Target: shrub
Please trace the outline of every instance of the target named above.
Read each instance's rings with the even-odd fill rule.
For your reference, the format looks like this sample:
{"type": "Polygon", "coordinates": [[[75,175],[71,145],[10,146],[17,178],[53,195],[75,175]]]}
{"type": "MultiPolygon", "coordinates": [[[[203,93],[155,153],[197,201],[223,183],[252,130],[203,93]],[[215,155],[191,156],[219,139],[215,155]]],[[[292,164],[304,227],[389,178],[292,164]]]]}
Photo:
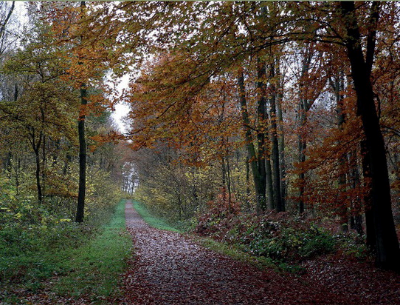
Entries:
{"type": "Polygon", "coordinates": [[[200,217],[195,232],[215,238],[215,239],[237,245],[242,250],[257,256],[270,258],[282,262],[298,262],[319,255],[330,253],[336,249],[337,241],[328,231],[318,227],[310,222],[297,217],[294,218],[284,213],[276,213],[272,212],[266,215],[260,216],[254,214],[224,215],[222,218],[220,213],[214,213],[212,210],[200,217]]]}

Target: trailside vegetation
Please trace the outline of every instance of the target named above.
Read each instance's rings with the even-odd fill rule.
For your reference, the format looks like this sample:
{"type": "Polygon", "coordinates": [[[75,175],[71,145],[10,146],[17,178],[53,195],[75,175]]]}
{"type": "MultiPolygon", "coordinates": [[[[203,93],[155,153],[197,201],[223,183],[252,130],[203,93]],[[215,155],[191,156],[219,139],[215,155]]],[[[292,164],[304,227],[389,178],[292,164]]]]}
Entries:
{"type": "MultiPolygon", "coordinates": [[[[193,1],[83,2],[26,2],[26,25],[18,25],[13,15],[17,6],[13,3],[0,2],[0,274],[2,285],[26,284],[33,289],[48,277],[57,276],[58,256],[83,249],[90,257],[92,244],[99,247],[115,233],[103,227],[122,196],[134,196],[139,211],[156,215],[182,229],[190,228],[196,232],[236,246],[247,253],[283,264],[298,264],[328,253],[350,252],[359,257],[373,256],[377,267],[399,271],[400,175],[400,5],[396,2],[272,2],[268,1],[218,2],[193,1]],[[115,105],[122,102],[129,106],[124,133],[119,131],[111,117],[115,105]]],[[[80,286],[75,294],[103,294],[80,286]]],[[[89,267],[81,263],[87,274],[89,267]]]]}

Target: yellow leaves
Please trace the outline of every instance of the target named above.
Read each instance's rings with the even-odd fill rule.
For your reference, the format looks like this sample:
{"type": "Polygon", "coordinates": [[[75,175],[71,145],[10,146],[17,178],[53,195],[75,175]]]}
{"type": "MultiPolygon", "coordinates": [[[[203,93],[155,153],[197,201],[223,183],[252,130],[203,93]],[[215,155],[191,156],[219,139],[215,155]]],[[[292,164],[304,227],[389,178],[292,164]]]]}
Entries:
{"type": "Polygon", "coordinates": [[[59,219],[60,220],[57,222],[62,222],[60,223],[65,222],[71,222],[71,219],[59,219]]]}
{"type": "Polygon", "coordinates": [[[15,214],[14,215],[15,220],[16,219],[20,219],[23,215],[23,214],[19,212],[15,214]]]}

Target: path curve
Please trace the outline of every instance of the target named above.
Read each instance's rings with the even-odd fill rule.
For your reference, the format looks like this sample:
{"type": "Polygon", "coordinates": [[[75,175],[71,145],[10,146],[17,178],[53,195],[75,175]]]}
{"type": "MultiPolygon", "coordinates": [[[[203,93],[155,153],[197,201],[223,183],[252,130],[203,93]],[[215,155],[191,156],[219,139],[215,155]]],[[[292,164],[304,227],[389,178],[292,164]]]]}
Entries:
{"type": "Polygon", "coordinates": [[[252,266],[231,259],[200,246],[190,239],[178,233],[160,230],[149,227],[141,218],[133,208],[129,201],[126,206],[126,218],[127,228],[133,238],[134,244],[134,259],[124,278],[122,289],[124,297],[119,300],[119,304],[160,304],[164,305],[193,304],[222,304],[226,305],[234,304],[349,304],[347,300],[342,302],[340,297],[334,295],[314,283],[300,283],[301,279],[294,276],[281,275],[272,271],[261,271],[252,266]],[[303,289],[298,289],[300,285],[303,289]]]}

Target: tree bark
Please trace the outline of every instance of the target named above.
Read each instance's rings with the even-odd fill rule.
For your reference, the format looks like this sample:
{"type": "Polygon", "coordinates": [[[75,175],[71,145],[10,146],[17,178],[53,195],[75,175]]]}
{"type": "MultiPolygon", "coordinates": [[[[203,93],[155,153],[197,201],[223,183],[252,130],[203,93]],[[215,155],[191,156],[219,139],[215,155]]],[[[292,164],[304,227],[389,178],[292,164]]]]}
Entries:
{"type": "Polygon", "coordinates": [[[41,181],[41,173],[40,150],[42,139],[42,132],[40,132],[38,140],[36,142],[36,137],[35,130],[33,129],[30,134],[31,138],[31,142],[32,148],[35,154],[35,163],[36,167],[35,174],[37,190],[37,198],[39,203],[43,203],[43,195],[41,181]]]}
{"type": "MultiPolygon", "coordinates": [[[[303,100],[302,102],[301,100],[299,110],[299,121],[300,131],[298,137],[298,163],[304,163],[306,159],[305,153],[307,145],[306,139],[303,134],[303,130],[307,123],[306,111],[304,108],[303,100]]],[[[302,214],[305,210],[304,199],[303,199],[305,188],[305,174],[303,170],[298,174],[299,186],[298,191],[298,195],[299,199],[298,204],[299,213],[302,214]]]]}
{"type": "Polygon", "coordinates": [[[259,97],[257,107],[258,124],[257,128],[258,150],[258,164],[260,175],[264,176],[266,188],[265,192],[266,202],[261,208],[263,212],[268,206],[271,210],[276,208],[274,198],[274,193],[273,184],[272,171],[268,139],[269,128],[268,123],[268,116],[266,106],[267,99],[266,96],[266,63],[258,58],[257,61],[257,84],[256,82],[259,97]]]}
{"type": "Polygon", "coordinates": [[[79,116],[78,126],[79,142],[79,183],[78,198],[76,218],[75,221],[78,222],[83,222],[84,217],[84,213],[86,190],[86,176],[87,158],[87,154],[85,132],[85,107],[87,104],[87,90],[84,84],[80,90],[81,108],[81,112],[79,116]]]}
{"type": "Polygon", "coordinates": [[[281,184],[280,182],[281,190],[280,189],[282,204],[285,208],[286,206],[286,175],[285,152],[285,139],[284,135],[282,106],[283,96],[283,78],[280,72],[280,68],[279,59],[277,59],[276,64],[276,72],[279,79],[276,98],[278,99],[276,104],[277,108],[277,119],[279,123],[278,125],[279,131],[278,141],[280,166],[280,172],[281,184]]]}
{"type": "MultiPolygon", "coordinates": [[[[80,97],[81,107],[80,111],[78,124],[79,144],[79,184],[78,197],[76,217],[75,222],[83,222],[84,218],[84,212],[86,192],[86,177],[87,157],[87,153],[85,133],[85,122],[86,114],[85,116],[87,101],[87,91],[86,84],[82,83],[80,90],[80,97]]],[[[81,11],[82,13],[86,5],[85,1],[81,1],[81,11]]]]}
{"type": "Polygon", "coordinates": [[[365,217],[366,229],[366,244],[369,249],[374,253],[376,249],[376,235],[374,221],[374,214],[372,202],[372,188],[371,183],[372,179],[370,167],[370,155],[367,146],[366,141],[362,140],[360,144],[361,148],[362,163],[362,167],[364,182],[364,186],[367,190],[367,192],[364,196],[363,200],[364,200],[365,217]]]}
{"type": "MultiPolygon", "coordinates": [[[[312,57],[312,54],[310,50],[306,50],[306,54],[304,56],[302,64],[302,69],[300,79],[299,102],[298,118],[299,122],[298,147],[298,161],[300,164],[305,162],[306,158],[305,154],[307,146],[307,142],[305,129],[307,124],[307,114],[311,106],[306,93],[307,89],[305,88],[309,85],[306,84],[304,79],[308,73],[312,57]]],[[[299,200],[298,205],[300,215],[305,212],[304,198],[303,198],[305,190],[305,172],[302,170],[298,175],[299,185],[298,194],[299,200]]]]}
{"type": "MultiPolygon", "coordinates": [[[[239,71],[239,75],[237,80],[238,84],[239,92],[239,100],[241,108],[243,124],[245,131],[246,148],[247,148],[249,160],[252,171],[255,189],[256,193],[257,211],[260,212],[266,209],[266,184],[265,163],[265,159],[262,158],[264,156],[256,155],[256,151],[254,145],[250,127],[250,122],[245,94],[244,78],[243,71],[239,71]],[[259,165],[260,165],[261,163],[261,169],[259,165]]],[[[259,138],[258,141],[262,141],[262,138],[259,138]]]]}
{"type": "MultiPolygon", "coordinates": [[[[384,140],[381,131],[378,117],[374,100],[374,94],[370,77],[372,65],[371,60],[368,54],[374,54],[374,43],[368,43],[367,49],[367,58],[364,60],[361,37],[355,13],[355,6],[354,2],[341,2],[341,12],[347,34],[346,41],[347,53],[351,66],[352,76],[357,97],[357,111],[361,118],[365,135],[366,147],[369,153],[368,163],[370,167],[372,182],[372,207],[376,241],[376,265],[381,268],[397,270],[400,271],[400,250],[395,228],[391,206],[391,199],[389,178],[384,140]]],[[[372,12],[371,17],[376,25],[379,16],[377,10],[372,12]]],[[[371,8],[376,8],[378,4],[374,3],[371,8]]]]}
{"type": "Polygon", "coordinates": [[[270,79],[271,95],[269,100],[270,102],[270,113],[271,127],[270,134],[272,147],[271,156],[272,162],[273,191],[274,191],[273,195],[274,205],[277,211],[281,212],[285,211],[285,207],[282,200],[281,189],[280,162],[279,159],[279,149],[278,144],[277,125],[276,104],[277,92],[275,82],[275,64],[273,58],[270,68],[270,79]]]}
{"type": "MultiPolygon", "coordinates": [[[[339,186],[338,198],[338,208],[337,213],[339,214],[340,220],[341,231],[344,233],[348,232],[348,215],[347,198],[343,194],[346,190],[346,171],[345,169],[346,165],[347,155],[348,154],[344,153],[339,156],[338,162],[339,167],[338,188],[339,186]]],[[[343,126],[346,120],[343,107],[343,96],[341,92],[344,90],[344,76],[343,72],[338,72],[336,76],[330,79],[330,84],[335,94],[336,105],[337,119],[338,129],[343,131],[343,126]]],[[[340,145],[340,143],[337,144],[340,145]]]]}

